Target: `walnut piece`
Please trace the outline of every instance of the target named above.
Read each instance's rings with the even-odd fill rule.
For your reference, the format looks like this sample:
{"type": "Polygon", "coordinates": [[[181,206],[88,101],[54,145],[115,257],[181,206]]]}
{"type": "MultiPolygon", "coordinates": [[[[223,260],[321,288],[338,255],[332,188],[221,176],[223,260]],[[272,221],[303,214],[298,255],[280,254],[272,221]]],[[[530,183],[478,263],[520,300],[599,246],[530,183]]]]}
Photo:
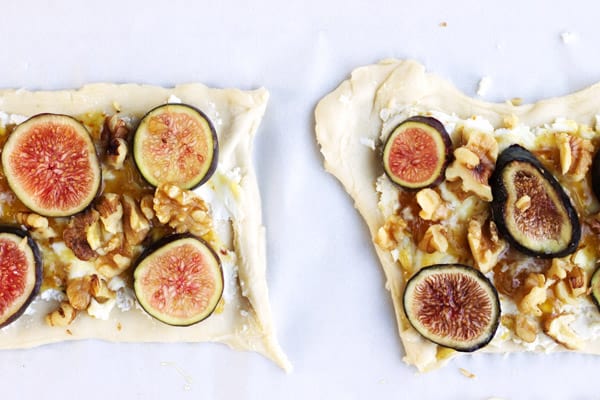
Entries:
{"type": "Polygon", "coordinates": [[[573,305],[576,304],[576,300],[573,296],[568,284],[565,280],[559,280],[553,287],[553,291],[555,296],[561,303],[573,305]]]}
{"type": "Polygon", "coordinates": [[[35,239],[47,239],[54,238],[58,235],[53,228],[49,226],[48,219],[35,213],[19,212],[16,216],[17,222],[27,227],[35,239]]]}
{"type": "Polygon", "coordinates": [[[567,272],[571,270],[572,266],[567,258],[553,258],[552,261],[551,267],[547,270],[546,275],[547,279],[561,280],[567,277],[567,272]]]}
{"type": "Polygon", "coordinates": [[[128,148],[127,143],[124,139],[118,138],[109,142],[107,149],[106,158],[106,164],[117,170],[121,170],[123,168],[126,157],[128,152],[128,148]]]}
{"type": "Polygon", "coordinates": [[[102,133],[106,144],[107,142],[105,160],[106,164],[115,169],[119,170],[123,168],[124,162],[128,152],[127,138],[129,134],[130,128],[126,121],[115,114],[106,118],[103,132],[102,133]]]}
{"type": "Polygon", "coordinates": [[[118,139],[116,138],[126,139],[129,133],[130,129],[125,119],[121,118],[116,114],[106,118],[105,122],[105,126],[108,131],[109,139],[118,139]]]}
{"type": "Polygon", "coordinates": [[[120,274],[128,268],[131,264],[132,258],[118,253],[116,253],[98,257],[98,258],[95,264],[96,266],[96,270],[105,278],[109,279],[120,274]]]}
{"type": "Polygon", "coordinates": [[[524,282],[524,286],[526,293],[518,304],[517,303],[518,308],[522,313],[539,317],[542,315],[542,311],[539,306],[547,300],[547,296],[546,280],[544,274],[530,273],[524,282]]]}
{"type": "Polygon", "coordinates": [[[525,316],[520,314],[516,316],[515,325],[515,332],[517,336],[525,342],[530,343],[534,342],[537,336],[538,330],[537,326],[525,316]]]}
{"type": "Polygon", "coordinates": [[[60,304],[58,308],[47,315],[45,319],[47,324],[54,327],[61,327],[68,326],[75,318],[77,314],[77,310],[72,307],[69,303],[65,301],[60,304]]]}
{"type": "Polygon", "coordinates": [[[578,350],[582,345],[582,341],[571,328],[569,324],[575,320],[575,315],[566,313],[553,315],[544,318],[543,327],[544,332],[558,343],[571,350],[578,350]]]}
{"type": "Polygon", "coordinates": [[[448,248],[448,244],[447,240],[445,236],[446,230],[441,224],[436,224],[429,227],[421,240],[418,245],[419,249],[420,249],[428,253],[432,253],[437,251],[441,252],[445,252],[448,248]]]}
{"type": "Polygon", "coordinates": [[[515,203],[516,208],[522,212],[526,211],[531,205],[531,197],[527,195],[524,195],[518,199],[515,203]]]}
{"type": "Polygon", "coordinates": [[[123,228],[126,242],[131,246],[137,245],[144,240],[150,230],[151,226],[149,221],[141,211],[134,199],[127,195],[123,195],[122,199],[123,213],[123,228]]]}
{"type": "Polygon", "coordinates": [[[141,211],[146,218],[146,219],[150,221],[151,220],[155,217],[155,215],[153,207],[153,195],[146,195],[141,199],[140,203],[140,207],[141,211]]]}
{"type": "Polygon", "coordinates": [[[96,275],[92,275],[90,281],[90,293],[94,299],[98,301],[99,303],[103,303],[107,301],[116,297],[116,293],[109,289],[107,284],[104,279],[100,278],[96,275]]]}
{"type": "Polygon", "coordinates": [[[182,189],[175,185],[169,184],[163,184],[156,188],[153,203],[153,209],[158,220],[163,224],[167,224],[171,227],[178,233],[190,232],[195,235],[200,236],[206,235],[212,229],[212,222],[208,208],[204,200],[192,191],[182,189]]]}
{"type": "Polygon", "coordinates": [[[63,232],[63,239],[67,247],[69,247],[78,258],[82,260],[89,260],[97,255],[88,242],[87,237],[87,232],[89,227],[99,220],[99,213],[93,209],[89,209],[84,212],[78,214],[72,217],[68,225],[63,232]]]}
{"type": "Polygon", "coordinates": [[[588,280],[585,272],[580,266],[575,266],[568,272],[566,280],[568,281],[571,292],[575,298],[586,294],[587,290],[587,286],[588,280]]]}
{"type": "Polygon", "coordinates": [[[102,224],[102,228],[107,232],[113,234],[121,233],[123,229],[122,225],[123,209],[119,199],[119,195],[114,193],[106,193],[101,196],[94,206],[94,207],[99,213],[102,224]]]}
{"type": "Polygon", "coordinates": [[[439,221],[445,219],[448,215],[449,211],[447,207],[444,205],[442,200],[438,193],[432,189],[427,188],[419,191],[416,195],[417,202],[421,208],[419,215],[423,220],[439,221]]]}
{"type": "Polygon", "coordinates": [[[375,238],[375,242],[378,246],[384,250],[392,250],[396,248],[401,239],[400,237],[403,231],[407,227],[407,223],[398,215],[394,214],[389,217],[384,224],[384,226],[380,227],[375,238]]]}
{"type": "Polygon", "coordinates": [[[483,223],[476,219],[469,221],[467,239],[471,252],[479,270],[484,273],[491,271],[498,261],[498,258],[507,247],[506,242],[499,237],[496,225],[492,220],[488,220],[483,223]]]}
{"type": "Polygon", "coordinates": [[[462,182],[462,190],[465,192],[470,192],[475,194],[483,200],[488,202],[492,200],[491,188],[488,184],[488,180],[492,173],[494,168],[498,153],[498,145],[493,136],[482,132],[470,131],[465,145],[457,148],[454,152],[455,159],[452,163],[446,170],[446,179],[449,181],[455,181],[460,179],[462,182]]]}
{"type": "Polygon", "coordinates": [[[68,282],[66,292],[68,303],[76,310],[82,311],[88,309],[93,299],[102,304],[103,303],[116,297],[116,293],[109,289],[106,281],[102,278],[95,274],[72,279],[68,282]]]}
{"type": "Polygon", "coordinates": [[[555,296],[562,304],[577,304],[577,298],[587,293],[588,287],[588,281],[585,270],[571,262],[570,256],[562,258],[556,258],[552,260],[552,264],[546,273],[547,281],[553,280],[557,282],[552,287],[555,296]]]}
{"type": "Polygon", "coordinates": [[[577,182],[583,180],[592,163],[594,147],[590,140],[586,139],[566,133],[558,133],[556,137],[556,142],[559,150],[560,158],[561,171],[563,175],[568,175],[570,179],[577,182]]]}
{"type": "Polygon", "coordinates": [[[66,292],[67,298],[72,307],[78,310],[85,310],[89,305],[91,298],[91,278],[92,277],[88,276],[72,279],[68,282],[66,292]]]}

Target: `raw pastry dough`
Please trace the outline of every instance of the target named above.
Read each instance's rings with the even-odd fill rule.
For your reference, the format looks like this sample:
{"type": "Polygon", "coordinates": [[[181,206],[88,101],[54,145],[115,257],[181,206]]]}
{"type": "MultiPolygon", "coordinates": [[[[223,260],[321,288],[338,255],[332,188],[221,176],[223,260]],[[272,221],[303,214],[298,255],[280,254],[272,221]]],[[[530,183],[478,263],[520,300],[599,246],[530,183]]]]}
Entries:
{"type": "MultiPolygon", "coordinates": [[[[56,307],[57,302],[37,299],[16,322],[0,330],[0,348],[29,347],[57,341],[91,338],[113,341],[136,342],[193,342],[212,341],[224,343],[235,349],[256,351],[271,359],[284,369],[290,370],[291,365],[276,340],[268,296],[266,277],[265,231],[261,221],[260,199],[254,168],[251,161],[254,136],[264,113],[268,97],[267,90],[244,91],[233,89],[212,89],[200,84],[184,84],[171,89],[142,85],[93,84],[74,91],[33,92],[22,90],[0,90],[0,110],[3,116],[29,116],[40,113],[61,113],[74,116],[102,112],[112,116],[118,108],[122,115],[138,118],[153,107],[167,102],[173,96],[204,111],[215,125],[219,142],[219,163],[217,172],[211,180],[223,173],[234,170],[239,171],[240,179],[234,206],[235,217],[222,223],[231,224],[233,231],[230,247],[235,251],[237,272],[225,277],[228,296],[223,310],[197,325],[189,327],[172,327],[157,321],[135,306],[128,311],[113,309],[108,320],[95,319],[82,312],[68,328],[50,327],[43,321],[46,314],[56,307]]],[[[215,180],[214,185],[226,184],[215,180]]]]}
{"type": "MultiPolygon", "coordinates": [[[[316,136],[321,148],[326,170],[338,178],[354,201],[357,209],[367,222],[372,240],[376,240],[378,231],[392,211],[385,209],[386,192],[392,201],[397,201],[397,192],[380,187],[387,185],[392,186],[387,180],[377,181],[383,173],[380,151],[382,140],[399,121],[416,114],[442,114],[452,119],[465,121],[477,117],[474,121],[487,121],[492,132],[516,120],[522,126],[551,128],[563,117],[588,127],[590,138],[597,139],[596,115],[600,109],[600,84],[564,97],[544,100],[534,104],[516,106],[509,103],[491,104],[466,96],[445,80],[426,72],[423,66],[414,61],[385,60],[380,63],[359,68],[353,71],[350,78],[320,101],[315,110],[316,136]]],[[[406,355],[405,361],[423,371],[437,368],[459,353],[438,346],[420,336],[409,324],[402,310],[402,298],[405,279],[397,254],[374,245],[383,267],[394,304],[398,327],[406,355]]],[[[526,343],[512,338],[511,333],[501,325],[493,341],[478,352],[545,351],[562,351],[566,348],[542,333],[538,334],[547,342],[526,343]]],[[[600,338],[596,329],[600,314],[585,295],[578,312],[587,325],[588,335],[579,351],[600,354],[600,338]]],[[[531,137],[519,136],[518,126],[512,131],[516,136],[508,135],[503,139],[496,136],[502,151],[511,141],[525,144],[531,137]]],[[[429,264],[420,259],[412,267],[417,269],[429,264]]],[[[597,212],[598,202],[590,199],[591,208],[597,212]]],[[[593,269],[597,257],[592,257],[588,264],[593,269]]],[[[447,255],[439,253],[440,262],[453,262],[444,260],[447,255]]],[[[512,309],[503,309],[503,313],[516,312],[514,304],[512,309]]]]}

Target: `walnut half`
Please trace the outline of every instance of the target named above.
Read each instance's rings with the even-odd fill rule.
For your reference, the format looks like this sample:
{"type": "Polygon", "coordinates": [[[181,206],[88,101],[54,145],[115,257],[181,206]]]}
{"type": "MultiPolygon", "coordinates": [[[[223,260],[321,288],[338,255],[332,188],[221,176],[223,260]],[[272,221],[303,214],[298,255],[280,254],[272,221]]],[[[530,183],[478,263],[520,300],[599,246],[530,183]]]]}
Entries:
{"type": "Polygon", "coordinates": [[[493,171],[498,154],[498,145],[494,137],[488,134],[480,132],[469,132],[465,145],[457,148],[454,152],[455,159],[452,163],[446,170],[446,177],[448,181],[462,180],[462,191],[474,193],[483,200],[488,202],[492,200],[492,193],[488,181],[493,171]]]}
{"type": "Polygon", "coordinates": [[[69,325],[75,318],[77,314],[77,310],[72,307],[69,303],[65,301],[60,304],[58,308],[47,315],[45,319],[47,324],[51,326],[63,327],[69,325]]]}
{"type": "Polygon", "coordinates": [[[475,219],[469,222],[467,238],[473,257],[480,271],[487,274],[496,264],[500,255],[507,247],[506,242],[499,237],[496,225],[492,220],[488,220],[483,223],[475,219]]]}
{"type": "Polygon", "coordinates": [[[551,315],[544,319],[543,324],[543,328],[544,332],[558,343],[571,350],[576,350],[582,347],[582,341],[569,325],[575,320],[575,315],[563,313],[565,314],[551,315]]]}
{"type": "Polygon", "coordinates": [[[212,229],[212,222],[208,207],[202,198],[190,190],[184,190],[175,185],[169,184],[165,184],[157,187],[153,201],[153,209],[158,220],[163,224],[167,224],[171,227],[178,233],[190,232],[195,235],[200,236],[206,235],[212,229]]]}
{"type": "Polygon", "coordinates": [[[421,240],[418,245],[419,249],[420,249],[428,253],[439,252],[445,252],[448,248],[448,242],[446,238],[446,230],[441,224],[437,224],[429,227],[421,240]]]}
{"type": "Polygon", "coordinates": [[[448,215],[448,208],[444,205],[443,201],[438,193],[432,189],[428,188],[419,191],[416,195],[417,202],[421,208],[419,215],[423,220],[439,221],[445,219],[448,215]]]}
{"type": "Polygon", "coordinates": [[[590,140],[585,139],[565,133],[559,133],[556,137],[556,142],[559,150],[561,169],[562,174],[577,182],[583,180],[592,163],[592,159],[594,148],[590,140]]]}

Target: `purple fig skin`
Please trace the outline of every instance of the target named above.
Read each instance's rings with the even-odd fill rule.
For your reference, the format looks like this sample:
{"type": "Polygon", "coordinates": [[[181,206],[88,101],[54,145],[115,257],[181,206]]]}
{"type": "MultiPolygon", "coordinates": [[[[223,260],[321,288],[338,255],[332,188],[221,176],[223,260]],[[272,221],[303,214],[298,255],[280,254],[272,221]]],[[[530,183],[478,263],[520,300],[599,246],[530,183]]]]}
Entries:
{"type": "MultiPolygon", "coordinates": [[[[394,177],[386,166],[387,162],[383,157],[383,152],[382,150],[383,168],[385,173],[393,184],[403,189],[410,191],[418,191],[425,188],[435,187],[444,181],[445,177],[445,171],[447,167],[453,159],[453,146],[450,137],[442,123],[438,120],[432,117],[424,116],[414,116],[405,120],[395,127],[392,131],[393,132],[402,125],[409,122],[414,122],[426,125],[438,132],[445,146],[442,164],[438,177],[434,181],[427,185],[416,187],[405,186],[395,181],[394,177]]],[[[393,135],[390,134],[386,141],[383,149],[392,144],[391,141],[393,135]]]]}
{"type": "Polygon", "coordinates": [[[579,218],[575,209],[570,199],[560,184],[532,153],[523,147],[517,144],[513,144],[507,148],[499,155],[494,172],[490,178],[490,182],[492,190],[493,199],[491,203],[491,209],[492,217],[502,237],[506,239],[515,248],[524,254],[539,258],[549,258],[562,257],[572,253],[576,250],[581,238],[581,228],[579,218]],[[502,173],[505,168],[515,161],[528,163],[535,167],[549,187],[556,192],[570,222],[572,227],[572,233],[569,241],[564,248],[555,252],[547,253],[543,253],[537,252],[526,247],[510,234],[505,217],[505,211],[507,206],[508,194],[502,173]]]}
{"type": "Polygon", "coordinates": [[[23,238],[27,238],[27,244],[31,249],[33,254],[35,265],[35,284],[33,289],[24,303],[21,307],[0,325],[0,329],[17,320],[25,311],[37,295],[40,289],[42,281],[42,259],[40,251],[36,243],[27,231],[21,229],[13,226],[0,226],[0,233],[10,233],[23,238]]]}
{"type": "MultiPolygon", "coordinates": [[[[476,276],[479,282],[488,286],[494,295],[492,299],[495,318],[489,328],[476,343],[471,346],[465,346],[464,344],[458,343],[450,347],[455,350],[461,352],[473,352],[487,345],[493,338],[499,324],[501,312],[501,307],[499,297],[495,288],[491,281],[478,270],[469,266],[461,264],[437,264],[424,267],[409,279],[405,287],[405,291],[403,297],[403,310],[410,324],[416,329],[408,314],[406,305],[408,302],[407,296],[409,295],[408,287],[410,283],[416,281],[422,273],[427,273],[433,271],[456,273],[463,271],[476,276]]],[[[436,342],[425,336],[425,338],[439,345],[448,347],[448,344],[441,344],[436,342]]]]}
{"type": "Polygon", "coordinates": [[[600,200],[600,150],[595,155],[593,161],[591,169],[592,184],[592,188],[595,195],[598,200],[600,200]]]}

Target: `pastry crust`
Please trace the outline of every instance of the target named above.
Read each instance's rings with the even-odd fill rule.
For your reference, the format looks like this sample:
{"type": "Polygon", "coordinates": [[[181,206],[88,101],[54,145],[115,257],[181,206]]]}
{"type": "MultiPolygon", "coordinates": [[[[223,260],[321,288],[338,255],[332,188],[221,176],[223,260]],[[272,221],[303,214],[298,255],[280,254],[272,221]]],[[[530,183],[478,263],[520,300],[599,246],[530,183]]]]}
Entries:
{"type": "Polygon", "coordinates": [[[259,191],[252,161],[253,139],[265,110],[269,95],[265,88],[247,92],[235,89],[212,89],[200,84],[184,84],[171,89],[144,85],[126,84],[92,84],[75,91],[53,91],[39,92],[20,90],[0,90],[0,112],[28,116],[40,113],[61,113],[75,116],[90,113],[104,112],[111,116],[117,107],[123,115],[133,115],[138,118],[154,106],[167,102],[170,96],[175,96],[182,101],[203,110],[214,123],[219,141],[219,170],[228,171],[238,168],[241,176],[236,204],[236,215],[232,222],[233,234],[232,246],[237,258],[237,278],[228,283],[233,289],[223,311],[194,326],[181,328],[168,326],[148,316],[137,306],[128,311],[113,309],[108,320],[98,320],[82,312],[68,328],[49,327],[43,319],[56,306],[57,302],[37,299],[26,313],[15,322],[0,331],[0,348],[22,348],[60,341],[93,338],[117,342],[196,342],[211,341],[224,343],[235,349],[257,351],[270,359],[289,372],[291,365],[277,342],[269,303],[266,279],[265,230],[262,224],[259,191]]]}
{"type": "MultiPolygon", "coordinates": [[[[377,178],[383,174],[379,150],[382,134],[389,127],[383,122],[385,118],[382,113],[391,108],[400,110],[413,107],[423,112],[434,111],[456,116],[463,119],[479,116],[487,120],[495,127],[501,127],[505,118],[517,118],[519,122],[529,126],[539,126],[552,123],[557,117],[564,117],[594,127],[597,112],[600,108],[600,84],[564,97],[547,99],[534,104],[515,106],[509,103],[495,104],[485,102],[466,96],[445,80],[426,72],[423,66],[415,61],[390,59],[352,71],[351,77],[320,101],[315,110],[316,136],[321,148],[326,170],[339,179],[354,201],[356,207],[367,223],[373,242],[385,221],[375,186],[377,178]]],[[[402,310],[402,299],[404,280],[402,269],[389,252],[375,245],[376,251],[384,270],[394,306],[400,335],[406,355],[405,361],[423,371],[435,369],[459,353],[444,349],[422,338],[409,324],[402,310]]],[[[526,346],[509,340],[504,340],[491,343],[479,352],[507,352],[528,350],[526,346]]],[[[600,354],[600,339],[586,341],[580,352],[600,354]]],[[[547,351],[563,351],[565,347],[557,346],[547,351]]]]}

